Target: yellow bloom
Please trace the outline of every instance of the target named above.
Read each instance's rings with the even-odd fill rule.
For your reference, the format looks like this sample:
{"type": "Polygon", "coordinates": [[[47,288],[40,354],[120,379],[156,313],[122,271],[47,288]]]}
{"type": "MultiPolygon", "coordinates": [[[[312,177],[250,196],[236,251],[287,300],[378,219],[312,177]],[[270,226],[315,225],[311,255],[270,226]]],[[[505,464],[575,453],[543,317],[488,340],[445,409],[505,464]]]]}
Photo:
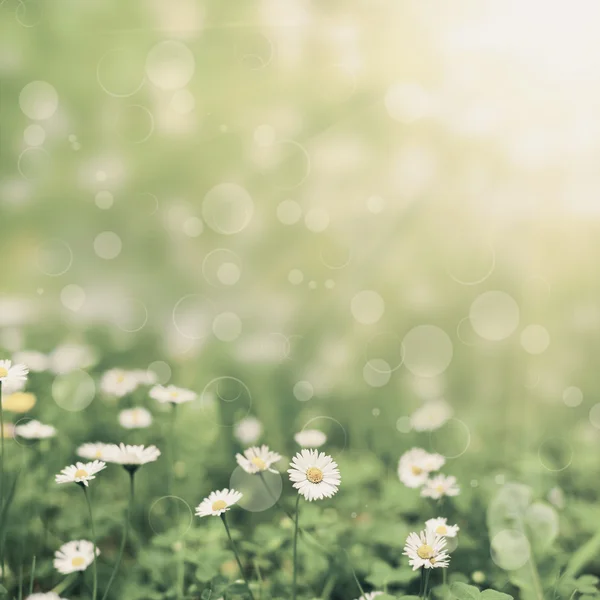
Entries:
{"type": "Polygon", "coordinates": [[[34,394],[25,392],[18,392],[5,396],[2,400],[2,406],[4,410],[16,413],[25,413],[32,409],[36,403],[36,397],[34,394]]]}

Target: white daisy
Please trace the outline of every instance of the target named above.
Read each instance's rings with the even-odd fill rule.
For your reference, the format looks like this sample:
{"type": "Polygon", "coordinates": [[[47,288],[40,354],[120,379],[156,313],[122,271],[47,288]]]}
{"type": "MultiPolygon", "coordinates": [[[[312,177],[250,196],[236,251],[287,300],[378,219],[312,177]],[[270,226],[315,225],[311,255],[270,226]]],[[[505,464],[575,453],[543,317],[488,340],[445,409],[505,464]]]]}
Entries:
{"type": "Polygon", "coordinates": [[[96,357],[92,349],[88,346],[75,344],[65,344],[55,348],[49,355],[50,365],[50,370],[57,374],[62,374],[71,372],[78,369],[85,369],[93,365],[96,361],[96,357]]]}
{"type": "Polygon", "coordinates": [[[237,503],[242,497],[242,493],[232,489],[225,489],[218,491],[214,491],[197,506],[196,509],[195,514],[200,517],[211,516],[219,516],[229,510],[231,506],[237,503]]]}
{"type": "Polygon", "coordinates": [[[157,381],[158,378],[156,373],[150,370],[140,369],[136,369],[129,372],[131,375],[136,378],[136,379],[140,385],[154,385],[157,381]]]}
{"type": "Polygon", "coordinates": [[[69,600],[62,597],[53,592],[48,592],[46,593],[35,593],[31,595],[27,596],[25,600],[69,600]]]}
{"type": "Polygon", "coordinates": [[[426,401],[422,406],[413,413],[411,417],[411,424],[413,429],[420,432],[425,431],[433,431],[439,429],[452,416],[453,412],[452,408],[449,403],[442,399],[426,401]]]}
{"type": "Polygon", "coordinates": [[[447,525],[447,519],[439,517],[440,518],[433,518],[426,521],[425,525],[427,530],[433,531],[435,533],[444,537],[456,537],[459,530],[459,525],[447,525]]]}
{"type": "MultiPolygon", "coordinates": [[[[79,540],[69,542],[61,546],[59,550],[55,552],[54,565],[55,569],[64,574],[68,574],[78,571],[84,571],[94,560],[94,545],[91,541],[83,540],[79,540]]],[[[96,557],[100,554],[100,550],[96,548],[96,557]]]]}
{"type": "Polygon", "coordinates": [[[142,445],[127,445],[122,443],[118,445],[112,444],[107,453],[107,461],[113,463],[120,464],[126,467],[133,466],[137,467],[157,460],[161,453],[157,447],[153,445],[146,447],[142,445]]]}
{"type": "Polygon", "coordinates": [[[420,448],[414,448],[404,453],[400,459],[398,467],[398,475],[401,482],[408,487],[412,488],[416,488],[424,485],[428,478],[430,472],[437,471],[444,465],[445,461],[444,456],[437,454],[431,454],[420,448]]]}
{"type": "Polygon", "coordinates": [[[421,491],[421,497],[429,497],[434,499],[438,499],[444,496],[457,496],[460,492],[460,488],[457,484],[456,476],[445,476],[441,474],[427,480],[421,491]]]}
{"type": "Polygon", "coordinates": [[[332,497],[338,490],[341,480],[341,476],[336,462],[329,456],[314,450],[304,449],[295,455],[290,464],[292,468],[288,470],[289,476],[295,488],[309,501],[332,497]]]}
{"type": "Polygon", "coordinates": [[[327,436],[322,432],[318,430],[312,429],[305,429],[295,434],[294,437],[295,441],[301,446],[305,448],[317,448],[323,445],[327,440],[327,436]]]}
{"type": "Polygon", "coordinates": [[[72,482],[88,486],[90,480],[95,479],[95,474],[102,470],[106,467],[106,463],[99,460],[95,460],[92,462],[84,463],[78,462],[74,465],[66,466],[60,473],[55,476],[55,481],[60,484],[65,483],[72,483],[72,482]]]}
{"type": "Polygon", "coordinates": [[[444,537],[439,535],[432,531],[422,531],[418,534],[414,532],[410,533],[406,540],[403,554],[409,557],[409,564],[416,570],[421,567],[430,568],[448,567],[450,557],[445,551],[446,541],[444,537]]]}
{"type": "Polygon", "coordinates": [[[119,422],[121,426],[128,429],[147,428],[152,424],[152,415],[149,411],[142,407],[134,407],[136,408],[122,410],[118,416],[119,422]]]}
{"type": "Polygon", "coordinates": [[[78,447],[76,451],[78,456],[91,460],[96,460],[98,459],[107,461],[109,456],[115,445],[113,444],[108,444],[100,442],[94,443],[86,443],[78,447]]]}
{"type": "Polygon", "coordinates": [[[12,364],[12,361],[8,360],[0,360],[0,383],[2,387],[2,393],[10,394],[22,390],[25,384],[29,370],[24,364],[12,364]]]}
{"type": "Polygon", "coordinates": [[[254,474],[268,470],[272,472],[277,472],[269,467],[273,464],[282,459],[281,454],[271,451],[265,444],[260,447],[256,446],[246,449],[243,454],[236,454],[237,463],[248,473],[254,474]]]}
{"type": "Polygon", "coordinates": [[[43,424],[36,420],[31,420],[26,423],[21,425],[17,425],[14,430],[17,435],[26,439],[44,439],[54,437],[58,431],[52,426],[43,424]]]}
{"type": "Polygon", "coordinates": [[[237,423],[234,428],[234,435],[242,444],[247,445],[256,443],[262,434],[263,427],[260,421],[255,417],[246,417],[237,423]]]}
{"type": "Polygon", "coordinates": [[[376,591],[374,592],[366,593],[365,595],[361,596],[356,600],[372,600],[376,597],[384,594],[384,593],[380,591],[376,591]]]}
{"type": "Polygon", "coordinates": [[[105,393],[120,398],[134,391],[138,385],[138,379],[130,372],[120,369],[111,369],[103,374],[100,384],[101,390],[105,393]]]}
{"type": "Polygon", "coordinates": [[[13,361],[16,363],[21,363],[27,365],[27,366],[31,372],[42,372],[47,370],[49,366],[49,359],[47,355],[37,351],[25,351],[16,352],[13,356],[13,361]]]}
{"type": "Polygon", "coordinates": [[[169,403],[178,404],[192,401],[197,397],[196,393],[190,390],[171,385],[167,386],[155,385],[149,392],[150,397],[162,403],[169,403]]]}

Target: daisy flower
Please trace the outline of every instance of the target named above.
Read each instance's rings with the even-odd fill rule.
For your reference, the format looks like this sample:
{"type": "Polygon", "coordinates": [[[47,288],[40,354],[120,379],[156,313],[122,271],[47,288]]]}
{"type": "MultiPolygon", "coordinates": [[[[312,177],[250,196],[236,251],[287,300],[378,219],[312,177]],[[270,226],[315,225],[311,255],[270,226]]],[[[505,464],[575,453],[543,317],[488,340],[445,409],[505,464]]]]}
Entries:
{"type": "Polygon", "coordinates": [[[457,496],[460,492],[460,488],[457,484],[456,476],[445,476],[440,474],[427,480],[421,492],[421,497],[429,497],[434,499],[438,499],[444,496],[457,496]]]}
{"type": "Polygon", "coordinates": [[[10,360],[0,360],[0,383],[4,392],[9,394],[21,390],[25,384],[29,370],[24,364],[14,364],[14,366],[10,360]]]}
{"type": "Polygon", "coordinates": [[[112,369],[103,374],[100,384],[101,390],[105,393],[120,398],[134,391],[138,385],[138,379],[130,372],[119,369],[112,369]]]}
{"type": "Polygon", "coordinates": [[[192,401],[197,397],[196,393],[190,390],[171,385],[167,386],[155,385],[149,392],[150,397],[162,403],[171,403],[175,404],[184,403],[192,401]]]}
{"type": "Polygon", "coordinates": [[[403,554],[409,557],[409,564],[416,570],[422,567],[426,568],[431,568],[448,567],[450,557],[445,551],[446,542],[445,538],[432,531],[422,531],[418,534],[414,532],[410,533],[406,540],[403,554]]]}
{"type": "Polygon", "coordinates": [[[70,344],[64,344],[55,348],[49,356],[50,366],[50,370],[56,374],[63,374],[71,372],[78,369],[85,369],[93,365],[96,361],[96,357],[93,350],[89,347],[84,345],[70,344]]]}
{"type": "Polygon", "coordinates": [[[356,600],[372,600],[376,597],[384,594],[384,593],[380,591],[376,591],[374,592],[366,593],[365,595],[361,596],[356,600]]]}
{"type": "Polygon", "coordinates": [[[427,530],[432,531],[437,534],[444,537],[456,537],[459,530],[459,525],[447,525],[447,519],[439,517],[440,518],[433,518],[426,521],[425,525],[427,530]]]}
{"type": "Polygon", "coordinates": [[[265,444],[260,447],[257,446],[246,449],[243,454],[236,454],[237,463],[248,473],[253,474],[268,470],[272,472],[277,472],[269,467],[273,464],[282,459],[281,454],[271,451],[265,444]]]}
{"type": "Polygon", "coordinates": [[[246,417],[237,423],[234,428],[234,435],[242,444],[247,445],[256,443],[262,434],[263,427],[260,421],[255,417],[246,417]]]}
{"type": "Polygon", "coordinates": [[[138,467],[145,464],[156,461],[161,454],[159,449],[153,445],[146,447],[142,445],[127,445],[122,443],[118,445],[114,444],[110,445],[111,447],[107,452],[107,461],[113,463],[120,464],[126,467],[138,467]]]}
{"type": "Polygon", "coordinates": [[[34,394],[25,392],[15,392],[13,393],[2,397],[2,408],[7,411],[17,413],[25,413],[32,409],[36,403],[36,397],[34,394]]]}
{"type": "Polygon", "coordinates": [[[114,447],[114,444],[108,444],[100,442],[94,443],[86,443],[78,447],[76,451],[78,456],[91,460],[101,459],[107,461],[111,451],[114,447]]]}
{"type": "Polygon", "coordinates": [[[400,459],[398,467],[398,475],[401,482],[408,487],[412,488],[416,488],[424,485],[428,478],[430,472],[437,471],[444,465],[445,461],[444,457],[439,454],[431,454],[420,448],[414,448],[404,453],[400,459]]]}
{"type": "Polygon", "coordinates": [[[90,480],[95,479],[95,474],[102,470],[106,467],[106,463],[99,460],[95,460],[92,462],[84,463],[78,462],[74,465],[66,466],[60,473],[55,476],[55,481],[60,484],[65,483],[79,483],[77,484],[88,486],[90,480]]]}
{"type": "Polygon", "coordinates": [[[295,434],[294,439],[299,445],[305,448],[317,448],[323,445],[327,440],[327,436],[322,432],[318,430],[312,429],[305,429],[300,432],[295,434]]]}
{"type": "Polygon", "coordinates": [[[13,356],[13,361],[16,363],[21,363],[27,365],[27,366],[31,372],[42,372],[47,370],[49,366],[49,359],[47,355],[37,351],[18,351],[13,356]]]}
{"type": "Polygon", "coordinates": [[[226,488],[220,491],[214,491],[197,506],[196,509],[195,514],[200,517],[211,516],[219,516],[229,510],[231,506],[237,503],[242,497],[242,493],[232,489],[230,490],[226,488]]]}
{"type": "Polygon", "coordinates": [[[444,425],[448,419],[450,419],[453,413],[452,407],[443,399],[428,401],[411,415],[411,424],[413,429],[420,432],[427,431],[433,431],[438,429],[444,425]]]}
{"type": "MultiPolygon", "coordinates": [[[[94,560],[94,544],[86,540],[78,540],[69,542],[61,546],[59,550],[55,552],[54,565],[55,569],[64,574],[69,574],[78,571],[84,571],[94,560]]],[[[96,547],[96,557],[101,553],[96,547]]]]}
{"type": "Polygon", "coordinates": [[[142,407],[134,407],[136,408],[123,410],[119,413],[118,417],[120,425],[125,428],[130,429],[144,428],[149,427],[152,423],[152,415],[149,411],[142,407]]]}
{"type": "Polygon", "coordinates": [[[54,437],[56,434],[56,429],[52,426],[43,424],[36,420],[30,420],[25,424],[15,426],[15,433],[19,436],[26,439],[44,439],[54,437]]]}
{"type": "Polygon", "coordinates": [[[340,472],[337,463],[329,456],[314,450],[304,449],[297,453],[290,464],[291,468],[288,471],[290,479],[293,483],[293,487],[309,501],[332,497],[338,490],[341,480],[340,472]]]}
{"type": "Polygon", "coordinates": [[[137,379],[139,385],[154,385],[157,381],[157,374],[150,370],[140,369],[137,369],[130,371],[131,375],[137,379]]]}

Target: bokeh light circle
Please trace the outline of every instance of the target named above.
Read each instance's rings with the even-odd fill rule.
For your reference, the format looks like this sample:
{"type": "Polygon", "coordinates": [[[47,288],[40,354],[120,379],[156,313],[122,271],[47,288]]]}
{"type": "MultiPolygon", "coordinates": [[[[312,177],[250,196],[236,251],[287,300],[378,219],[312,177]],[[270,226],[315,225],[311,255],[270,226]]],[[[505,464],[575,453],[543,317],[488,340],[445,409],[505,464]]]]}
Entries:
{"type": "Polygon", "coordinates": [[[107,94],[116,98],[126,98],[134,95],[143,87],[145,80],[143,69],[143,62],[132,56],[129,49],[121,48],[116,48],[110,50],[103,55],[97,63],[96,72],[96,79],[101,89],[107,94]]]}
{"type": "Polygon", "coordinates": [[[210,381],[203,390],[199,398],[201,406],[214,422],[224,427],[232,427],[241,419],[248,415],[251,411],[253,402],[251,393],[249,388],[244,382],[237,378],[230,376],[221,376],[210,381]],[[212,408],[214,404],[213,399],[221,403],[220,410],[215,410],[212,408]]]}
{"type": "Polygon", "coordinates": [[[184,337],[188,339],[197,340],[206,338],[212,330],[212,318],[213,310],[212,303],[202,295],[194,294],[183,296],[175,305],[172,314],[172,321],[177,331],[184,337]]]}
{"type": "Polygon", "coordinates": [[[29,118],[35,120],[46,120],[52,117],[58,109],[59,99],[57,91],[50,83],[38,80],[28,83],[21,91],[19,97],[19,104],[22,111],[29,118]]]}
{"type": "Polygon", "coordinates": [[[357,293],[351,300],[351,312],[356,321],[365,325],[370,325],[379,321],[384,314],[385,306],[383,298],[376,292],[372,290],[364,290],[357,293]]]}
{"type": "Polygon", "coordinates": [[[37,265],[41,272],[50,276],[59,276],[67,272],[71,267],[73,260],[73,254],[69,245],[64,241],[57,239],[51,239],[39,246],[37,252],[37,265]]]}
{"type": "Polygon", "coordinates": [[[148,514],[148,522],[153,532],[158,535],[169,533],[169,535],[184,536],[191,526],[193,519],[193,513],[192,509],[186,501],[178,496],[168,495],[155,500],[150,507],[148,514]]]}
{"type": "Polygon", "coordinates": [[[305,225],[310,231],[318,233],[324,231],[329,226],[330,220],[328,212],[324,209],[316,207],[308,210],[305,216],[305,225]]]}
{"type": "Polygon", "coordinates": [[[143,302],[134,298],[128,298],[123,304],[122,308],[123,310],[115,316],[115,322],[118,328],[127,333],[134,333],[139,331],[148,323],[149,313],[147,307],[143,302]]]}
{"type": "Polygon", "coordinates": [[[175,90],[186,87],[195,73],[195,61],[193,53],[186,45],[179,41],[167,40],[156,44],[147,55],[146,64],[146,74],[149,80],[157,87],[163,90],[175,90]]]}
{"type": "Polygon", "coordinates": [[[596,429],[600,429],[600,402],[591,407],[589,414],[589,421],[596,429]]]}
{"type": "Polygon", "coordinates": [[[26,127],[23,135],[25,143],[30,146],[41,146],[44,142],[46,138],[46,133],[43,127],[36,123],[34,123],[26,127]]]}
{"type": "Polygon", "coordinates": [[[574,386],[570,386],[563,391],[562,398],[565,405],[570,407],[574,407],[578,406],[582,403],[583,399],[583,394],[582,390],[578,387],[574,386]]]}
{"type": "Polygon", "coordinates": [[[550,346],[550,335],[547,329],[541,325],[533,324],[527,326],[522,332],[520,338],[521,344],[525,351],[534,355],[541,354],[550,346]]]}
{"type": "Polygon", "coordinates": [[[114,196],[110,191],[106,190],[101,190],[96,193],[95,198],[95,203],[97,207],[103,210],[107,210],[111,208],[114,202],[114,196]]]}
{"type": "Polygon", "coordinates": [[[96,388],[93,378],[86,372],[82,370],[77,369],[63,374],[57,375],[53,381],[51,390],[53,398],[57,405],[66,410],[72,412],[77,412],[83,410],[90,405],[95,396],[96,388]]]}
{"type": "Polygon", "coordinates": [[[248,226],[254,213],[254,205],[250,194],[242,187],[233,183],[221,183],[210,189],[205,195],[202,206],[202,214],[207,225],[216,232],[221,234],[230,235],[238,233],[248,226]]]}
{"type": "Polygon", "coordinates": [[[404,363],[408,370],[418,377],[436,377],[445,371],[449,366],[453,356],[453,344],[447,333],[439,327],[431,325],[419,325],[410,330],[403,339],[404,355],[404,363]]]}
{"type": "Polygon", "coordinates": [[[79,286],[75,284],[69,284],[62,289],[60,295],[61,303],[70,310],[75,312],[80,310],[84,305],[86,296],[85,291],[79,286]]]}
{"type": "Polygon", "coordinates": [[[565,470],[571,465],[573,458],[573,450],[570,444],[567,440],[556,437],[548,438],[542,441],[538,449],[538,458],[541,465],[547,470],[551,472],[559,472],[565,470]]]}
{"type": "MultiPolygon", "coordinates": [[[[397,334],[388,332],[380,332],[371,337],[368,341],[365,348],[364,355],[368,363],[374,359],[383,359],[391,372],[398,370],[402,365],[404,361],[404,349],[401,339],[397,334]]],[[[371,368],[377,368],[372,363],[371,368]]]]}
{"type": "Polygon", "coordinates": [[[301,380],[296,383],[293,388],[293,393],[297,400],[304,402],[310,400],[314,395],[314,390],[313,386],[310,382],[305,380],[301,380]]]}
{"type": "Polygon", "coordinates": [[[469,316],[472,327],[479,336],[490,341],[499,341],[507,338],[518,328],[520,313],[518,305],[514,299],[506,293],[501,291],[488,291],[477,297],[470,306],[469,316]]]}
{"type": "Polygon", "coordinates": [[[363,378],[368,385],[376,388],[385,386],[390,380],[392,372],[390,365],[383,359],[376,358],[368,361],[363,368],[363,378]]]}
{"type": "Polygon", "coordinates": [[[216,316],[213,322],[212,329],[214,334],[220,341],[229,342],[233,341],[238,338],[242,331],[242,322],[239,316],[232,312],[223,312],[216,316]]]}
{"type": "Polygon", "coordinates": [[[517,530],[506,529],[497,533],[491,540],[491,557],[495,564],[501,568],[508,571],[516,570],[522,567],[529,561],[531,554],[531,548],[527,537],[521,532],[517,530]]]}
{"type": "Polygon", "coordinates": [[[269,509],[275,505],[281,496],[283,488],[282,476],[278,473],[273,473],[269,471],[265,471],[260,474],[251,474],[246,472],[243,468],[238,466],[233,472],[230,478],[230,489],[234,489],[244,494],[238,503],[240,507],[250,512],[261,512],[269,509]]]}
{"type": "Polygon", "coordinates": [[[451,459],[458,458],[468,450],[471,440],[471,435],[469,427],[462,421],[456,418],[449,418],[439,429],[430,432],[430,442],[432,451],[440,454],[447,459],[451,459]]]}
{"type": "Polygon", "coordinates": [[[290,199],[280,202],[277,208],[277,216],[280,222],[286,225],[291,225],[297,223],[300,219],[302,215],[302,208],[298,203],[290,199]]]}
{"type": "Polygon", "coordinates": [[[215,287],[232,286],[238,283],[242,274],[242,262],[239,256],[234,251],[223,248],[217,248],[207,254],[202,263],[202,272],[205,280],[211,285],[215,287]]]}
{"type": "Polygon", "coordinates": [[[293,269],[289,271],[288,276],[288,280],[291,284],[296,285],[297,285],[301,284],[304,279],[304,275],[302,271],[298,269],[293,269]]]}
{"type": "Polygon", "coordinates": [[[171,377],[172,372],[171,368],[169,364],[163,361],[154,361],[150,363],[147,369],[148,375],[150,379],[156,379],[156,382],[162,385],[164,385],[168,383],[171,377]]]}
{"type": "Polygon", "coordinates": [[[101,258],[107,260],[111,260],[115,258],[120,254],[122,247],[122,243],[120,237],[114,232],[108,230],[97,235],[93,244],[96,255],[101,258]]]}

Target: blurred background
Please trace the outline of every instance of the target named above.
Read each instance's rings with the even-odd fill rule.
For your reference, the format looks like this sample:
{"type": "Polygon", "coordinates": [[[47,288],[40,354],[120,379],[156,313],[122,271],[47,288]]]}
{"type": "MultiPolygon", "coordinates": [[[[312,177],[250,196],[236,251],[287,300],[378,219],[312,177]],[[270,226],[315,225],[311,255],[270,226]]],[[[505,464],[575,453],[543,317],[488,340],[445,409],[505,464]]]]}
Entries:
{"type": "Polygon", "coordinates": [[[43,2],[4,0],[0,5],[0,254],[0,344],[5,358],[25,349],[54,354],[60,385],[49,380],[44,392],[77,418],[99,391],[84,377],[89,366],[151,369],[161,382],[189,387],[218,403],[220,443],[231,444],[233,425],[249,414],[264,422],[272,447],[293,449],[292,434],[308,424],[325,430],[340,447],[368,447],[393,461],[414,442],[410,414],[425,402],[445,397],[454,412],[431,447],[473,466],[474,481],[484,465],[555,478],[572,464],[590,459],[590,445],[597,445],[600,425],[596,356],[599,346],[600,156],[598,2],[587,0],[571,2],[460,0],[447,6],[434,1],[366,0],[352,2],[151,0],[123,2],[100,0],[43,2]]]}

